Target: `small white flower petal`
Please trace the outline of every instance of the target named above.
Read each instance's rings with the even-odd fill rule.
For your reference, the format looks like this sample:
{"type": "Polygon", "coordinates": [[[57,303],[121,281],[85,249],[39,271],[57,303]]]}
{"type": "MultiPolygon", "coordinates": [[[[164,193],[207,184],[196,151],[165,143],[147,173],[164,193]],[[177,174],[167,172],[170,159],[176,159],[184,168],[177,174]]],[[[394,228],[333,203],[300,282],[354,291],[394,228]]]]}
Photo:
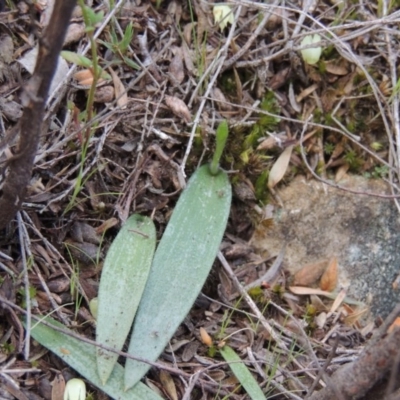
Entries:
{"type": "Polygon", "coordinates": [[[86,387],[84,381],[80,379],[74,378],[67,382],[64,393],[64,400],[85,400],[86,396],[86,387]]]}
{"type": "MultiPolygon", "coordinates": [[[[304,61],[308,64],[312,65],[316,64],[319,60],[322,52],[322,48],[319,46],[317,47],[309,48],[301,50],[302,57],[304,61]]],[[[301,46],[306,46],[311,45],[311,44],[320,42],[321,38],[320,35],[316,34],[314,35],[308,35],[304,37],[301,43],[301,46]]]]}
{"type": "Polygon", "coordinates": [[[225,28],[228,24],[232,24],[234,21],[234,16],[230,6],[222,4],[221,4],[213,6],[213,10],[214,20],[217,25],[218,23],[221,30],[221,31],[225,29],[225,28]]]}

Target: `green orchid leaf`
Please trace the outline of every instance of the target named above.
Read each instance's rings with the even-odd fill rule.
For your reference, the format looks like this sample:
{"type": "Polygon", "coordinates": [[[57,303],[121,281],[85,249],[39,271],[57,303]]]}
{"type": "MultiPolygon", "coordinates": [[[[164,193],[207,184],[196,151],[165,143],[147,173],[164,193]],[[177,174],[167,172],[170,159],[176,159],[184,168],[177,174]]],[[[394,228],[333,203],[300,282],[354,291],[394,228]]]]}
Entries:
{"type": "MultiPolygon", "coordinates": [[[[163,400],[161,397],[141,382],[131,389],[126,391],[124,388],[124,368],[119,363],[115,366],[111,375],[106,384],[103,385],[98,375],[96,365],[96,346],[82,341],[67,334],[58,331],[42,323],[33,324],[31,331],[31,336],[39,343],[53,352],[86,379],[110,396],[114,399],[119,400],[163,400]]],[[[53,325],[68,331],[64,326],[50,317],[46,317],[45,321],[53,325]]]]}
{"type": "MultiPolygon", "coordinates": [[[[150,218],[134,214],[125,223],[112,243],[106,256],[101,276],[98,297],[98,303],[96,337],[97,342],[119,351],[122,349],[131,328],[149,273],[155,249],[156,239],[156,232],[154,224],[150,218]]],[[[97,348],[97,365],[100,378],[104,385],[107,381],[119,357],[116,353],[97,348]]]]}
{"type": "Polygon", "coordinates": [[[257,382],[247,367],[243,362],[237,353],[229,346],[225,345],[224,347],[220,349],[221,354],[225,360],[240,383],[252,400],[265,400],[265,396],[257,382]]]}
{"type": "MultiPolygon", "coordinates": [[[[208,275],[217,254],[227,223],[231,202],[231,186],[227,175],[222,171],[213,176],[209,170],[209,166],[205,165],[194,173],[180,197],[155,254],[148,280],[135,319],[128,352],[135,356],[153,361],[157,360],[178,327],[190,310],[208,275]]],[[[128,389],[136,385],[149,369],[147,364],[128,359],[125,368],[125,387],[128,389]]]]}

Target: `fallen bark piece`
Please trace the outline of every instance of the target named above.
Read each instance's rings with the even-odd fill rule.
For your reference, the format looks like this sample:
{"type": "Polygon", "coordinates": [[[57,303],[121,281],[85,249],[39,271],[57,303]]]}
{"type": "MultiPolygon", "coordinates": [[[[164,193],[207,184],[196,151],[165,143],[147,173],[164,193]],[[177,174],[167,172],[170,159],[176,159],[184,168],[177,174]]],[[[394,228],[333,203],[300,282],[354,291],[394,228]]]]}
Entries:
{"type": "Polygon", "coordinates": [[[388,335],[376,343],[374,341],[368,344],[357,360],[342,367],[334,373],[326,387],[310,396],[307,400],[336,400],[339,392],[342,396],[343,400],[351,400],[360,398],[366,394],[396,363],[396,359],[400,346],[400,328],[397,327],[388,335]]]}

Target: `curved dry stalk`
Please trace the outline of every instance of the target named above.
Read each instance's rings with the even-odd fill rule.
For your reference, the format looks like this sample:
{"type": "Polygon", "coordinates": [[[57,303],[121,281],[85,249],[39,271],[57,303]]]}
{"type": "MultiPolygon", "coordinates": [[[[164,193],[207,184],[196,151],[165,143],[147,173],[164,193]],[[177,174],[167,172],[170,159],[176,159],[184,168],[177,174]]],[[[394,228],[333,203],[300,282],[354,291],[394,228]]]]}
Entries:
{"type": "Polygon", "coordinates": [[[20,208],[25,197],[27,187],[29,183],[39,140],[46,101],[52,78],[56,69],[59,55],[76,0],[64,0],[56,3],[49,24],[46,28],[42,37],[39,41],[39,51],[34,73],[26,85],[22,98],[24,109],[20,122],[20,137],[16,153],[8,162],[9,171],[2,189],[3,193],[0,199],[0,229],[5,227],[15,215],[20,208]]]}

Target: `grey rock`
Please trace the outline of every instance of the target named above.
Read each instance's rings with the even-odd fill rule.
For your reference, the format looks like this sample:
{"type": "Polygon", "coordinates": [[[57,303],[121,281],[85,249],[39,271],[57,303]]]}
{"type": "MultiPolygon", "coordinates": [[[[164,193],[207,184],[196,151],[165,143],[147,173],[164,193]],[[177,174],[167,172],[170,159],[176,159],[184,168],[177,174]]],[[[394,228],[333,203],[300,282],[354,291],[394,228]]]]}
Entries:
{"type": "MultiPolygon", "coordinates": [[[[336,256],[339,263],[339,285],[348,289],[348,295],[369,305],[374,316],[386,317],[400,300],[400,290],[393,289],[393,283],[400,273],[400,216],[393,200],[349,193],[323,184],[314,180],[307,181],[304,177],[297,177],[293,182],[277,191],[284,207],[276,207],[273,212],[274,225],[265,231],[257,230],[250,243],[262,252],[277,255],[286,242],[287,248],[284,260],[284,267],[293,273],[310,263],[336,256]]],[[[382,194],[390,194],[389,186],[382,180],[367,179],[359,176],[347,176],[339,185],[358,191],[382,194]]]]}

